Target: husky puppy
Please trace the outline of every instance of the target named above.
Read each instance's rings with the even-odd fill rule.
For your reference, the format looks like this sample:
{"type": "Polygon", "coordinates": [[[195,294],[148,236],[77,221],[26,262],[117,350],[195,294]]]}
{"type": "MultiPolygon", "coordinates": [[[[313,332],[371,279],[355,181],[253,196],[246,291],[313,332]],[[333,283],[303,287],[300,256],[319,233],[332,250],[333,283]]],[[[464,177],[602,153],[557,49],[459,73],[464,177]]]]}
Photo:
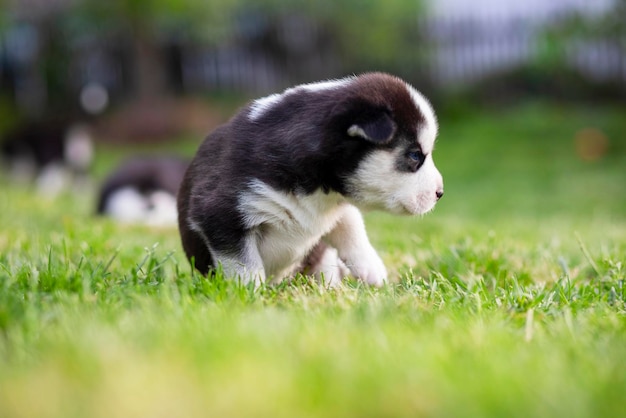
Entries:
{"type": "Polygon", "coordinates": [[[125,161],[108,175],[101,186],[98,196],[96,212],[100,215],[108,216],[121,223],[127,223],[142,224],[154,226],[176,226],[177,219],[176,195],[189,163],[187,160],[174,156],[135,156],[125,161]]]}
{"type": "Polygon", "coordinates": [[[227,123],[219,127],[204,140],[186,173],[178,195],[179,225],[183,248],[196,269],[205,274],[220,265],[226,276],[236,278],[244,283],[280,280],[301,270],[321,277],[328,286],[336,285],[347,273],[371,285],[380,286],[387,280],[386,268],[368,239],[360,209],[378,209],[398,214],[423,214],[430,211],[443,194],[443,180],[433,161],[432,154],[438,127],[434,112],[427,99],[402,79],[383,73],[369,73],[358,76],[298,86],[254,101],[241,110],[227,123]]]}

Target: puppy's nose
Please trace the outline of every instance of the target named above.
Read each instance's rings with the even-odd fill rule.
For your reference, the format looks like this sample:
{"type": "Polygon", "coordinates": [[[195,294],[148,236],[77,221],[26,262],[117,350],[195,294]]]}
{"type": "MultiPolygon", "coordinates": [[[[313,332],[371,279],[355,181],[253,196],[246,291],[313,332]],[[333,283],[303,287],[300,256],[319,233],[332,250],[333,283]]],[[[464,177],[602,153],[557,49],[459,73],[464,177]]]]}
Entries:
{"type": "Polygon", "coordinates": [[[436,191],[436,196],[438,201],[444,194],[444,190],[442,189],[440,189],[436,191]]]}

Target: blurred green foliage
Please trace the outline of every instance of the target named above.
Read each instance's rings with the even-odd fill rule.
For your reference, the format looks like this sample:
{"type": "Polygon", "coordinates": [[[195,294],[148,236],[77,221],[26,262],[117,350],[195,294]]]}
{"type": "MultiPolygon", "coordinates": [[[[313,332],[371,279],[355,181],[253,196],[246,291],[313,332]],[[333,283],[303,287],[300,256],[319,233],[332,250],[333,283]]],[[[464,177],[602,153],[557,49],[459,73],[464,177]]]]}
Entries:
{"type": "Polygon", "coordinates": [[[328,0],[313,1],[303,0],[263,0],[259,1],[245,0],[222,0],[216,1],[188,0],[120,0],[112,2],[104,2],[97,0],[80,0],[67,12],[71,20],[80,31],[105,31],[127,30],[140,34],[155,36],[170,30],[183,31],[189,36],[198,36],[207,40],[220,41],[219,36],[223,29],[234,24],[238,15],[251,11],[256,13],[259,19],[270,19],[300,15],[304,15],[331,30],[344,51],[359,56],[378,56],[380,60],[392,59],[394,55],[417,36],[418,17],[424,9],[418,0],[391,0],[384,2],[372,0],[350,0],[339,2],[328,0]]]}
{"type": "Polygon", "coordinates": [[[372,0],[348,0],[339,2],[331,0],[312,1],[306,0],[263,0],[259,2],[240,0],[239,8],[243,9],[252,5],[270,17],[297,15],[303,15],[311,17],[330,31],[334,41],[347,61],[355,63],[357,68],[375,64],[397,66],[401,72],[401,63],[417,59],[418,54],[406,54],[405,51],[416,51],[420,36],[419,19],[425,10],[421,1],[409,0],[390,0],[383,2],[372,0]]]}
{"type": "Polygon", "coordinates": [[[74,7],[68,10],[68,17],[75,28],[84,31],[99,33],[109,33],[119,31],[127,31],[139,36],[158,37],[165,31],[183,29],[190,34],[201,34],[207,29],[227,20],[233,6],[234,0],[209,1],[195,0],[121,0],[104,2],[97,0],[79,0],[74,7]]]}
{"type": "Polygon", "coordinates": [[[101,34],[124,30],[140,37],[155,39],[167,32],[173,32],[187,38],[195,38],[217,46],[237,31],[233,24],[243,15],[253,15],[257,20],[272,23],[280,20],[303,17],[317,23],[329,34],[333,45],[347,61],[353,63],[357,71],[374,66],[397,67],[398,71],[418,58],[418,53],[407,54],[403,51],[415,51],[420,36],[419,19],[424,10],[420,1],[392,0],[382,2],[374,0],[351,0],[339,2],[331,0],[263,0],[255,2],[244,0],[203,1],[199,0],[121,0],[113,2],[105,2],[97,0],[80,0],[69,16],[74,29],[81,33],[92,31],[101,34]]]}

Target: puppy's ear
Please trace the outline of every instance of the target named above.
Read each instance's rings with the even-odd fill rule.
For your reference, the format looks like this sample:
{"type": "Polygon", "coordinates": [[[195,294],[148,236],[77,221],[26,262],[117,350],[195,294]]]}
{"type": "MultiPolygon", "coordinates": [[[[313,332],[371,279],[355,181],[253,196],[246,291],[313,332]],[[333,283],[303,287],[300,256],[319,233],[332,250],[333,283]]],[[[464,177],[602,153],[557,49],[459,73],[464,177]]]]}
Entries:
{"type": "Polygon", "coordinates": [[[396,131],[396,124],[387,113],[380,111],[382,112],[377,112],[368,117],[363,121],[351,125],[347,131],[348,135],[355,137],[361,137],[369,141],[380,144],[383,144],[391,140],[396,131]]]}

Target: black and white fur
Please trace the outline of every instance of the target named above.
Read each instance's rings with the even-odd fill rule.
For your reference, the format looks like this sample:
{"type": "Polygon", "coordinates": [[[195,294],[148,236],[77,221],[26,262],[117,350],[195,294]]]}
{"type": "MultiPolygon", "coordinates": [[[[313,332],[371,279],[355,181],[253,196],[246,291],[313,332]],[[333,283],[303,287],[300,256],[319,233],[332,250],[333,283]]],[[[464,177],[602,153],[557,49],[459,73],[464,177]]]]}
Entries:
{"type": "Polygon", "coordinates": [[[360,209],[380,209],[399,214],[422,214],[431,211],[443,193],[443,180],[433,161],[432,153],[438,127],[432,107],[422,95],[401,79],[382,73],[370,73],[359,76],[300,86],[254,101],[207,137],[200,147],[185,176],[178,197],[179,225],[184,251],[203,275],[220,264],[227,277],[235,277],[245,283],[282,279],[301,270],[324,278],[327,285],[336,285],[347,273],[369,284],[380,286],[387,280],[386,267],[368,240],[360,209]]]}
{"type": "Polygon", "coordinates": [[[107,216],[121,223],[143,224],[153,226],[175,226],[177,222],[177,213],[176,196],[189,162],[185,159],[174,156],[136,156],[128,159],[110,173],[102,184],[99,192],[96,211],[100,215],[107,216]]]}

